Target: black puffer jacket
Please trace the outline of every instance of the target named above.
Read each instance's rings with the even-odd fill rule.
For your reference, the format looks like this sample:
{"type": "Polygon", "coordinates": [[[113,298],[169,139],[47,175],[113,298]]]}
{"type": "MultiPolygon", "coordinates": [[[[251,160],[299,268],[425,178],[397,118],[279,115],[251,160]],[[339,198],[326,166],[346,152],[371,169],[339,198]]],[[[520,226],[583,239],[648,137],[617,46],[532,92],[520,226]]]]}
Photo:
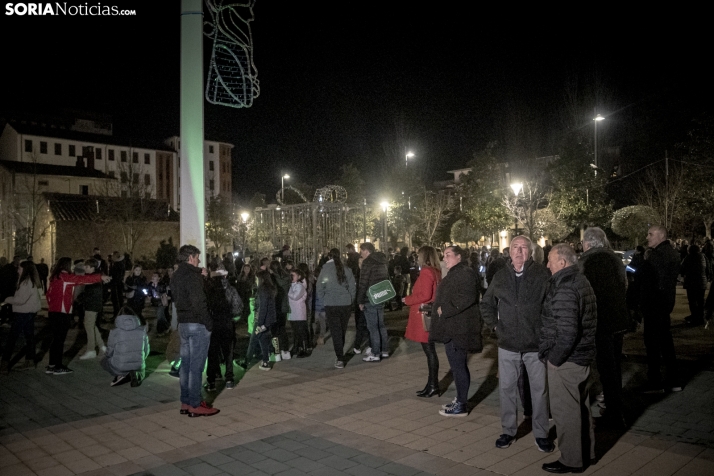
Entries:
{"type": "Polygon", "coordinates": [[[624,332],[631,327],[626,298],[627,280],[625,268],[620,258],[610,249],[599,247],[589,249],[582,254],[579,263],[580,270],[590,283],[595,293],[597,301],[597,335],[610,335],[624,332]]]}
{"type": "Polygon", "coordinates": [[[689,247],[690,252],[684,259],[681,264],[681,269],[680,271],[684,278],[684,288],[693,290],[696,289],[706,289],[707,281],[706,271],[707,267],[706,257],[698,251],[693,253],[691,251],[693,247],[689,247]]]}
{"type": "Polygon", "coordinates": [[[578,266],[572,265],[560,271],[550,278],[543,307],[543,313],[539,357],[542,361],[546,360],[558,367],[567,361],[583,366],[591,365],[595,357],[595,339],[597,324],[597,301],[592,287],[585,276],[580,273],[578,266]]]}
{"type": "Polygon", "coordinates": [[[477,274],[464,263],[460,262],[452,267],[438,285],[433,306],[432,328],[429,334],[430,341],[446,343],[453,340],[458,347],[471,352],[480,352],[483,348],[481,332],[482,322],[479,306],[479,279],[477,274]],[[441,317],[437,311],[440,307],[442,311],[441,317]]]}
{"type": "Polygon", "coordinates": [[[389,276],[387,266],[388,261],[386,256],[381,252],[373,252],[363,261],[360,273],[359,284],[357,294],[357,300],[358,304],[368,304],[369,300],[367,294],[367,290],[373,285],[385,280],[389,280],[389,276]]]}
{"type": "Polygon", "coordinates": [[[481,313],[488,329],[497,328],[499,347],[512,352],[537,352],[539,348],[542,307],[549,275],[548,271],[544,266],[529,259],[524,265],[524,271],[517,288],[515,271],[509,260],[507,265],[496,273],[484,296],[481,306],[481,313]]]}

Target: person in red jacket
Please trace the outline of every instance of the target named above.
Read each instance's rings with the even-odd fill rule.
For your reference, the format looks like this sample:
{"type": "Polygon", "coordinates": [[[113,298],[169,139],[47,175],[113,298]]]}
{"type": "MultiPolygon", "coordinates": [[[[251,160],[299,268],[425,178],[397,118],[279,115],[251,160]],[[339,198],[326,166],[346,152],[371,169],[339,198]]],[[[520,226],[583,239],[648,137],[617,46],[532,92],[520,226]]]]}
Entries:
{"type": "Polygon", "coordinates": [[[402,302],[410,308],[405,338],[416,342],[420,342],[427,358],[429,376],[427,384],[423,390],[417,392],[417,396],[429,398],[439,394],[438,370],[439,364],[434,342],[429,342],[429,333],[424,330],[421,313],[419,309],[421,304],[433,303],[436,293],[436,289],[441,279],[441,265],[436,250],[430,246],[422,246],[418,252],[418,262],[421,269],[418,277],[413,287],[411,295],[402,298],[402,302]]]}
{"type": "Polygon", "coordinates": [[[50,276],[46,297],[48,305],[48,312],[53,336],[50,351],[49,365],[45,369],[45,374],[62,375],[74,372],[64,365],[62,361],[65,340],[72,321],[72,313],[73,293],[75,285],[84,284],[93,284],[101,281],[106,284],[112,279],[108,276],[98,274],[84,275],[80,276],[70,273],[72,258],[64,257],[59,259],[50,276]]]}

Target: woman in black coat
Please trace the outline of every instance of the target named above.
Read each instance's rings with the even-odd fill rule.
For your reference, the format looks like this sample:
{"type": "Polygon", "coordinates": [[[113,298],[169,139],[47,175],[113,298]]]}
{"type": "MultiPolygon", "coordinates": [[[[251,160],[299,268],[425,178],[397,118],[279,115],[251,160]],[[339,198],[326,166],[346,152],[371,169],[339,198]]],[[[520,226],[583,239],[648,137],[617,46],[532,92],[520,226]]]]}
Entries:
{"type": "Polygon", "coordinates": [[[680,272],[684,278],[684,287],[686,290],[691,315],[684,319],[688,325],[699,325],[704,323],[704,299],[707,283],[707,276],[706,271],[707,267],[705,255],[701,253],[698,245],[694,244],[688,247],[688,253],[682,262],[680,272]]]}
{"type": "Polygon", "coordinates": [[[466,407],[470,382],[470,373],[467,366],[468,352],[481,352],[483,347],[481,333],[482,322],[479,307],[479,279],[477,273],[467,265],[465,252],[458,246],[445,248],[444,259],[448,272],[437,288],[436,295],[433,305],[434,313],[430,335],[430,341],[444,343],[446,352],[457,389],[457,396],[452,404],[445,405],[439,413],[444,416],[466,416],[468,412],[466,407]]]}

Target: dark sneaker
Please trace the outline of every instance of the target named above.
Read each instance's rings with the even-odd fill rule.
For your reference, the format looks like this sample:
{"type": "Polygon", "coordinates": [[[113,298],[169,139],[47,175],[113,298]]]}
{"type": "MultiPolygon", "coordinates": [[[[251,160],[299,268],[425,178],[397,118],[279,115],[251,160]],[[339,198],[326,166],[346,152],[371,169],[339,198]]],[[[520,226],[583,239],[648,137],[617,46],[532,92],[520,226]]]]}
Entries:
{"type": "Polygon", "coordinates": [[[334,366],[338,369],[344,369],[345,366],[343,361],[339,359],[337,359],[334,366]]]}
{"type": "Polygon", "coordinates": [[[451,403],[442,405],[441,408],[445,410],[454,406],[457,402],[457,398],[455,397],[451,403]]]}
{"type": "Polygon", "coordinates": [[[656,385],[648,384],[641,389],[641,393],[646,394],[662,394],[666,391],[664,391],[664,387],[661,385],[656,385]]]}
{"type": "Polygon", "coordinates": [[[131,381],[131,378],[129,374],[127,374],[123,376],[115,376],[110,385],[110,386],[114,386],[121,385],[127,383],[131,381]]]}
{"type": "Polygon", "coordinates": [[[235,385],[234,381],[232,380],[227,380],[225,384],[225,389],[229,390],[234,389],[235,385]]]}
{"type": "Polygon", "coordinates": [[[536,445],[541,452],[550,453],[554,451],[555,447],[555,445],[547,438],[536,438],[536,445]]]}
{"type": "Polygon", "coordinates": [[[262,370],[268,371],[271,370],[271,367],[269,363],[267,362],[263,362],[259,365],[259,369],[262,370]]]}
{"type": "Polygon", "coordinates": [[[456,402],[454,405],[446,409],[441,409],[439,412],[440,415],[450,417],[464,417],[468,415],[468,412],[466,408],[466,405],[462,403],[456,402]]]}
{"type": "Polygon", "coordinates": [[[559,461],[557,461],[550,463],[546,463],[542,465],[542,469],[548,472],[560,474],[569,473],[580,473],[584,472],[585,468],[581,467],[570,467],[563,464],[559,461]]]}
{"type": "Polygon", "coordinates": [[[209,392],[215,392],[216,390],[216,388],[215,383],[207,382],[204,386],[205,389],[209,392]]]}
{"type": "Polygon", "coordinates": [[[181,403],[181,407],[180,410],[180,414],[185,415],[186,415],[189,413],[190,405],[181,403]]]}
{"type": "Polygon", "coordinates": [[[130,371],[129,374],[131,385],[131,387],[137,387],[141,385],[141,379],[139,378],[139,374],[135,371],[130,371]]]}
{"type": "Polygon", "coordinates": [[[53,365],[48,365],[47,367],[46,365],[45,372],[47,374],[54,374],[55,366],[53,365]]]}
{"type": "Polygon", "coordinates": [[[496,447],[499,448],[504,449],[510,447],[513,442],[515,441],[515,437],[506,434],[502,434],[497,440],[495,444],[496,447]]]}
{"type": "Polygon", "coordinates": [[[198,407],[190,407],[188,411],[188,417],[212,416],[220,412],[220,410],[214,408],[209,404],[204,401],[202,401],[198,407]]]}
{"type": "Polygon", "coordinates": [[[171,369],[168,374],[169,375],[175,378],[180,378],[180,376],[179,369],[175,367],[172,366],[171,369]]]}
{"type": "Polygon", "coordinates": [[[64,375],[73,373],[73,370],[68,368],[69,367],[62,367],[58,368],[56,366],[53,372],[53,375],[64,375]]]}

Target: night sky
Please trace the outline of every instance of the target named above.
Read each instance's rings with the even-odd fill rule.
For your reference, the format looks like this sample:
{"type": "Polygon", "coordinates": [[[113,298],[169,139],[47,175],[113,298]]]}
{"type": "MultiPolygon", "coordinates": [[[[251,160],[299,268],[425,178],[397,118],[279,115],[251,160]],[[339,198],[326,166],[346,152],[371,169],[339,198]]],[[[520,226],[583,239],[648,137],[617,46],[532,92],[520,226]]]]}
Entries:
{"type": "MultiPolygon", "coordinates": [[[[258,0],[253,24],[254,58],[262,92],[249,110],[205,105],[206,137],[234,143],[234,189],[239,201],[246,203],[257,190],[272,196],[280,185],[280,171],[290,172],[298,181],[324,185],[336,179],[340,165],[353,162],[367,178],[380,172],[388,162],[384,144],[393,144],[398,123],[409,131],[409,144],[427,179],[447,179],[446,170],[461,167],[492,139],[510,142],[515,155],[550,155],[566,128],[565,85],[576,81],[583,94],[582,127],[591,127],[592,101],[585,97],[594,84],[603,85],[598,101],[603,115],[612,114],[603,130],[603,145],[623,145],[633,161],[659,154],[683,138],[692,117],[710,108],[712,96],[708,72],[711,42],[693,21],[696,11],[680,21],[676,12],[642,13],[605,12],[604,3],[589,20],[583,7],[573,12],[553,11],[480,10],[476,3],[444,2],[444,6],[411,2],[307,2],[258,0]]],[[[10,111],[34,111],[51,114],[68,107],[112,115],[116,136],[156,141],[179,132],[179,2],[104,1],[100,3],[137,10],[137,17],[16,17],[0,12],[0,34],[3,40],[0,118],[10,111]]],[[[206,43],[206,61],[211,48],[206,43]]]]}

